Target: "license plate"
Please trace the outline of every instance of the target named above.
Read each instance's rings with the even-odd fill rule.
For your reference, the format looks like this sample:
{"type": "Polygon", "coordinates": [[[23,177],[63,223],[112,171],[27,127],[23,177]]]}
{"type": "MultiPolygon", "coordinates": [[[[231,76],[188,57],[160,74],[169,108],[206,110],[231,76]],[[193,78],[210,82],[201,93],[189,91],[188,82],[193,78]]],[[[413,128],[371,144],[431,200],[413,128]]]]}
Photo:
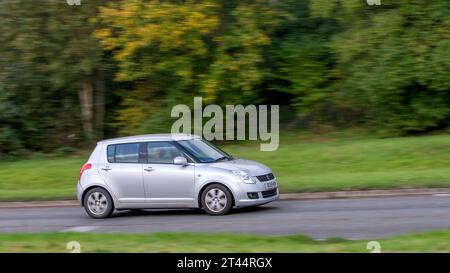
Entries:
{"type": "Polygon", "coordinates": [[[273,181],[265,183],[266,189],[271,189],[276,187],[277,185],[276,181],[273,181]]]}

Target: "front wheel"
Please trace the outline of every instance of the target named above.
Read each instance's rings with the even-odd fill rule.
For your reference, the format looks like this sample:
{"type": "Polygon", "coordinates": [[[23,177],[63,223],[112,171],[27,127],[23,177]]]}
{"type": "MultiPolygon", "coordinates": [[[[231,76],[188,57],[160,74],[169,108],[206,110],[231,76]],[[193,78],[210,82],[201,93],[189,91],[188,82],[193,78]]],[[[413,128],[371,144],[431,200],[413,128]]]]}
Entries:
{"type": "Polygon", "coordinates": [[[207,187],[203,192],[201,198],[202,206],[207,213],[211,215],[223,215],[228,213],[231,209],[233,205],[233,198],[231,192],[225,186],[218,184],[214,184],[207,187]]]}
{"type": "Polygon", "coordinates": [[[95,188],[88,191],[85,196],[84,201],[84,206],[87,213],[90,217],[98,219],[101,218],[105,218],[109,217],[112,213],[114,209],[114,205],[111,197],[109,193],[105,190],[101,188],[95,188]]]}

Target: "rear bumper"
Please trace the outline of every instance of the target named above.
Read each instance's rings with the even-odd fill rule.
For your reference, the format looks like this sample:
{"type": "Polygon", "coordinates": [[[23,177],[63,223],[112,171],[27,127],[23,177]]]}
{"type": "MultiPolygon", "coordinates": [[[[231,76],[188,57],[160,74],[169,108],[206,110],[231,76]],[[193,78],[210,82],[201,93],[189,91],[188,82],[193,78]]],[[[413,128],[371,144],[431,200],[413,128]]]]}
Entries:
{"type": "Polygon", "coordinates": [[[78,180],[77,187],[77,199],[81,206],[82,205],[83,205],[82,199],[83,189],[79,181],[78,180]]]}

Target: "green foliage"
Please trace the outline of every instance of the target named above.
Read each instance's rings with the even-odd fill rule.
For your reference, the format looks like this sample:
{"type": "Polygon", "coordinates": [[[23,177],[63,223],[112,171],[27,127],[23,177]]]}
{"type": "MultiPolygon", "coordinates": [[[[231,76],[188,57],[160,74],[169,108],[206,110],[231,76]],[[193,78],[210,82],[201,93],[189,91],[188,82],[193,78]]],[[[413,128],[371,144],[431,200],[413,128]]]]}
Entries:
{"type": "Polygon", "coordinates": [[[260,99],[258,88],[262,85],[267,68],[263,67],[265,50],[271,43],[270,34],[283,15],[278,13],[275,4],[265,0],[243,1],[158,1],[129,0],[115,2],[101,9],[101,18],[105,27],[96,31],[96,36],[100,38],[106,50],[111,50],[119,65],[119,71],[116,78],[119,81],[131,81],[135,84],[133,90],[126,93],[116,120],[123,133],[134,133],[144,130],[148,132],[156,131],[169,126],[170,109],[173,105],[180,103],[191,103],[193,95],[203,95],[207,102],[223,103],[227,102],[238,103],[253,102],[260,99]]]}
{"type": "Polygon", "coordinates": [[[38,2],[21,0],[0,1],[0,136],[0,153],[12,153],[20,148],[36,150],[51,150],[63,145],[77,146],[77,142],[82,139],[79,99],[77,92],[80,87],[80,77],[84,75],[95,76],[95,71],[101,68],[101,59],[103,52],[95,38],[91,36],[93,25],[88,21],[96,15],[96,6],[103,1],[90,1],[78,7],[71,7],[64,1],[47,0],[38,2]]]}
{"type": "Polygon", "coordinates": [[[330,47],[337,57],[336,71],[339,77],[336,88],[340,99],[350,103],[365,113],[369,122],[391,134],[403,134],[427,131],[448,126],[450,99],[448,92],[450,88],[450,79],[447,72],[450,67],[450,5],[441,1],[382,1],[382,7],[367,6],[361,3],[347,6],[334,7],[328,16],[338,19],[343,26],[344,31],[334,35],[330,47]]]}
{"type": "Polygon", "coordinates": [[[324,105],[333,95],[333,90],[332,88],[334,79],[332,66],[335,61],[335,56],[330,50],[329,45],[332,35],[338,31],[335,21],[331,19],[315,18],[310,15],[310,9],[308,5],[308,1],[286,1],[284,9],[286,13],[291,12],[291,16],[285,24],[281,25],[270,53],[271,61],[274,67],[271,74],[272,80],[269,88],[275,91],[287,93],[293,95],[292,101],[299,114],[303,115],[316,114],[320,114],[324,105]]]}
{"type": "Polygon", "coordinates": [[[9,154],[12,155],[19,155],[22,148],[22,144],[19,139],[17,139],[18,132],[17,132],[12,128],[9,126],[5,126],[0,127],[0,157],[2,157],[9,154]]]}
{"type": "Polygon", "coordinates": [[[201,95],[206,103],[229,104],[278,104],[290,114],[282,117],[287,120],[298,118],[314,125],[328,123],[334,126],[371,126],[388,136],[413,134],[448,128],[450,115],[450,76],[450,5],[449,1],[405,0],[382,0],[380,6],[369,6],[364,0],[253,0],[249,1],[219,0],[158,1],[154,0],[87,1],[78,6],[69,6],[65,1],[45,0],[41,1],[12,0],[0,2],[0,155],[11,154],[23,149],[48,151],[63,147],[76,147],[93,140],[94,128],[101,132],[105,120],[109,135],[147,133],[167,131],[171,127],[170,109],[177,104],[192,104],[192,96],[201,95]],[[106,82],[106,98],[96,97],[100,89],[98,82],[106,82]]]}

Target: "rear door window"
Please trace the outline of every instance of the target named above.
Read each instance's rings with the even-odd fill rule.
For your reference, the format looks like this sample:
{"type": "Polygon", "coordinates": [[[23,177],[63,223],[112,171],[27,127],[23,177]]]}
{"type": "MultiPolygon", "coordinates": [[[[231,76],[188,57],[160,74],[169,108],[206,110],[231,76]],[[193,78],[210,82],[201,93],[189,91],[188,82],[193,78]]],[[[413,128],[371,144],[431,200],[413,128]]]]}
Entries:
{"type": "Polygon", "coordinates": [[[125,144],[119,144],[109,145],[107,148],[107,154],[108,162],[113,163],[142,163],[144,158],[143,159],[142,152],[143,144],[139,143],[127,143],[125,144]]]}

